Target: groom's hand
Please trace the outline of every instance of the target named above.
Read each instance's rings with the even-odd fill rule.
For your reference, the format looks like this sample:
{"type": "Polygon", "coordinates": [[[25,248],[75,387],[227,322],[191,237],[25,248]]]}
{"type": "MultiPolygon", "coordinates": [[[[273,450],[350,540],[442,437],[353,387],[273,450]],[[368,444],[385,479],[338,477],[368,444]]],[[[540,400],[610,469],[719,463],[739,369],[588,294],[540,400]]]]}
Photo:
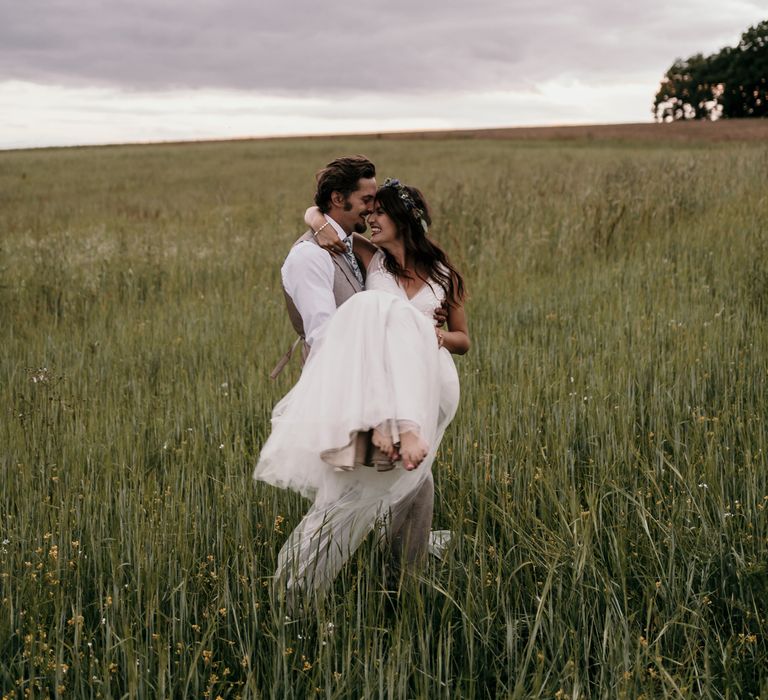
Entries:
{"type": "Polygon", "coordinates": [[[344,254],[346,251],[346,246],[339,238],[336,232],[332,226],[326,226],[321,230],[315,234],[315,238],[320,247],[331,253],[344,254]]]}
{"type": "Polygon", "coordinates": [[[445,324],[447,320],[448,315],[447,302],[443,302],[443,304],[436,309],[434,314],[434,318],[436,322],[437,328],[442,328],[445,324]]]}

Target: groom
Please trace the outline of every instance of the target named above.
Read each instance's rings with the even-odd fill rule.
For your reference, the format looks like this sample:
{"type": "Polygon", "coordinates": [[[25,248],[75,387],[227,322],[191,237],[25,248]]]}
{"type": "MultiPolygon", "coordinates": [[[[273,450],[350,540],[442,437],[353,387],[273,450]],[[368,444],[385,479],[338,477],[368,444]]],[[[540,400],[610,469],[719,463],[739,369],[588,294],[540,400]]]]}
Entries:
{"type": "Polygon", "coordinates": [[[362,267],[354,254],[352,243],[352,232],[364,233],[367,227],[367,216],[371,214],[376,193],[375,166],[364,156],[348,156],[334,160],[318,173],[315,203],[326,218],[326,223],[316,232],[308,231],[294,244],[281,269],[282,282],[289,314],[293,326],[304,342],[304,358],[308,355],[312,345],[322,334],[326,323],[340,305],[365,286],[362,267]],[[317,233],[334,230],[343,247],[337,243],[337,248],[343,251],[337,256],[320,247],[316,239],[317,233]]]}
{"type": "MultiPolygon", "coordinates": [[[[354,294],[364,289],[364,270],[354,254],[352,233],[364,233],[367,227],[367,217],[372,213],[376,192],[375,165],[364,156],[356,155],[339,158],[331,162],[317,174],[315,204],[325,216],[326,223],[317,231],[309,230],[293,245],[281,269],[282,282],[290,319],[303,344],[303,358],[307,358],[314,343],[323,335],[327,322],[337,309],[354,294]],[[317,238],[321,230],[325,241],[322,248],[317,238]],[[335,231],[337,240],[324,234],[335,231]]],[[[388,525],[388,536],[392,557],[389,577],[396,583],[401,568],[418,564],[426,556],[432,519],[434,496],[434,483],[430,472],[412,497],[412,503],[388,525]]],[[[290,351],[273,373],[279,372],[290,357],[290,351]]],[[[336,572],[327,571],[325,575],[332,579],[336,572]]],[[[309,524],[302,522],[296,531],[309,524]]]]}

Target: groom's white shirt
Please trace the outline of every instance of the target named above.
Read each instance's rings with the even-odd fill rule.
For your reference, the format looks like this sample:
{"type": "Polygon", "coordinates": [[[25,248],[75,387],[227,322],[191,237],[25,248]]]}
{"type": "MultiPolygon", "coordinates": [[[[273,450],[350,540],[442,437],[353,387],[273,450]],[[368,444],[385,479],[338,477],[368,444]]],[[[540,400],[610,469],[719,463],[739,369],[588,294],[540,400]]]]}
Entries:
{"type": "MultiPolygon", "coordinates": [[[[323,334],[325,325],[337,308],[333,292],[334,276],[334,265],[330,254],[312,241],[304,241],[294,246],[290,251],[281,269],[283,287],[294,303],[302,319],[306,342],[311,346],[323,334]]],[[[329,215],[324,216],[343,242],[348,235],[329,215]]]]}

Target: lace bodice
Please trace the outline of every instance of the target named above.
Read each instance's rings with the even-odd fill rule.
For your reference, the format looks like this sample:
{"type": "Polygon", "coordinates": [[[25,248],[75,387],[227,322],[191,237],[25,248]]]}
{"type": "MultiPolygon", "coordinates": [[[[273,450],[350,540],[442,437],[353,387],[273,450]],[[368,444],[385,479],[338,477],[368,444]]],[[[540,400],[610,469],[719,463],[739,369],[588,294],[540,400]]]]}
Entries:
{"type": "Polygon", "coordinates": [[[426,284],[409,300],[406,293],[399,284],[395,276],[390,273],[384,265],[384,252],[380,250],[374,254],[369,267],[366,282],[366,289],[384,291],[397,295],[410,303],[433,322],[435,310],[442,304],[446,297],[444,289],[436,282],[430,278],[426,284]]]}

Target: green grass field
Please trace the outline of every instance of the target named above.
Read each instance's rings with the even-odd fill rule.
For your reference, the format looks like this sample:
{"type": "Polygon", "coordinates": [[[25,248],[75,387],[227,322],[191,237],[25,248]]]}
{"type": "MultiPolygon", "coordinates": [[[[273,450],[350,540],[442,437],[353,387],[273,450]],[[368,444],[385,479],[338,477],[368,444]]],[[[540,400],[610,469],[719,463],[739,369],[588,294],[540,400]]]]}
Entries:
{"type": "Polygon", "coordinates": [[[0,153],[0,400],[4,416],[0,425],[0,688],[2,697],[561,698],[765,697],[768,692],[768,420],[768,145],[664,144],[356,139],[114,147],[0,153]],[[406,585],[394,613],[382,594],[384,559],[372,537],[347,565],[327,603],[305,620],[288,620],[270,596],[277,550],[307,507],[301,497],[252,483],[251,474],[275,402],[299,376],[295,364],[273,384],[266,375],[292,340],[279,287],[279,264],[301,229],[301,214],[313,195],[313,173],[333,156],[362,151],[378,164],[380,178],[396,176],[423,189],[435,213],[434,235],[466,276],[472,352],[457,360],[464,395],[434,467],[437,493],[434,527],[455,531],[446,559],[406,585]]]}

